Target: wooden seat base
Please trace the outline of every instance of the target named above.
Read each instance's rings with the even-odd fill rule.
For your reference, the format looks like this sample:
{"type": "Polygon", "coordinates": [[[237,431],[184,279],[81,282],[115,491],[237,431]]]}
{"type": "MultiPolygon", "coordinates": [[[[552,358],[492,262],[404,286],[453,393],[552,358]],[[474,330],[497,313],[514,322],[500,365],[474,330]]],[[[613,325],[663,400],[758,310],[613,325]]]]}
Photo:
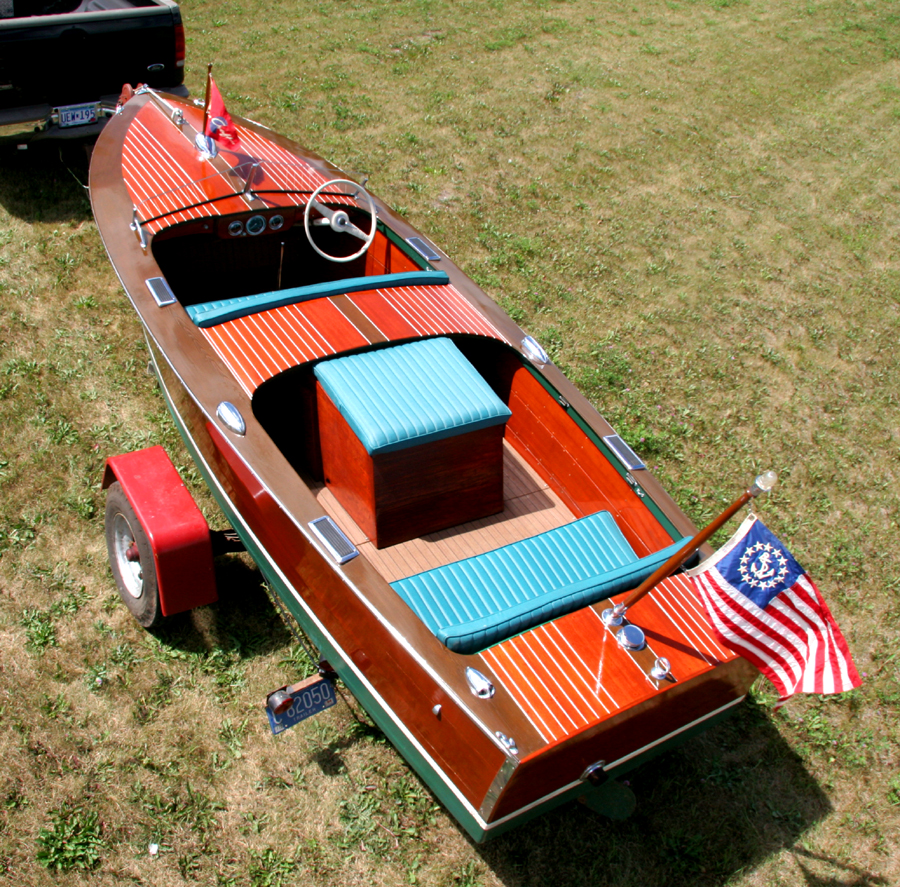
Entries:
{"type": "Polygon", "coordinates": [[[321,386],[316,385],[323,470],[326,485],[377,548],[383,548],[462,523],[498,513],[503,509],[502,458],[503,425],[497,425],[386,453],[369,454],[321,386]]]}

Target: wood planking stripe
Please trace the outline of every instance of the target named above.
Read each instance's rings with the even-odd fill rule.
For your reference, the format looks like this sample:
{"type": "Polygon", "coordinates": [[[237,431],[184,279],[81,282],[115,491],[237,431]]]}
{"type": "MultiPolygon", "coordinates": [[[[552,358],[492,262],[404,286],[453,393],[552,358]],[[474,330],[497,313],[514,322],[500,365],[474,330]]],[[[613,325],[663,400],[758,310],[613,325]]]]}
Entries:
{"type": "MultiPolygon", "coordinates": [[[[634,665],[624,663],[622,657],[633,658],[621,648],[601,622],[595,621],[592,608],[584,608],[545,624],[492,647],[481,655],[493,655],[501,653],[523,673],[529,667],[534,675],[534,680],[515,683],[507,688],[522,707],[535,713],[538,721],[531,720],[535,727],[558,722],[561,703],[550,686],[580,688],[581,712],[584,721],[579,730],[609,715],[653,691],[655,684],[648,686],[645,675],[637,673],[634,665]],[[547,649],[553,646],[559,651],[559,656],[541,655],[537,648],[547,649]],[[616,696],[607,688],[613,684],[616,696]],[[596,660],[596,667],[589,665],[596,660]]],[[[564,738],[577,730],[551,733],[553,741],[564,738]]]]}
{"type": "Polygon", "coordinates": [[[452,322],[456,318],[471,325],[471,332],[505,340],[503,336],[495,326],[454,287],[451,285],[442,287],[431,286],[426,288],[431,298],[433,307],[438,315],[446,317],[448,322],[452,322]]]}
{"type": "MultiPolygon", "coordinates": [[[[564,682],[561,686],[558,679],[557,686],[569,687],[577,693],[582,703],[579,707],[586,724],[596,720],[604,715],[609,713],[610,709],[601,699],[598,693],[602,686],[598,683],[592,688],[580,672],[576,673],[578,680],[572,681],[572,673],[566,673],[560,668],[555,669],[557,677],[563,677],[564,682]],[[583,686],[579,686],[579,680],[583,686]]],[[[558,644],[555,635],[559,635],[558,631],[553,632],[553,623],[549,623],[539,629],[532,632],[530,637],[542,648],[544,655],[541,660],[548,664],[566,661],[567,657],[562,656],[562,650],[558,644]]]]}
{"type": "Polygon", "coordinates": [[[412,337],[416,332],[415,328],[400,314],[392,303],[390,297],[391,290],[376,290],[363,293],[348,294],[348,298],[383,333],[388,340],[402,339],[412,337]]]}
{"type": "Polygon", "coordinates": [[[292,366],[376,342],[386,341],[385,326],[393,333],[401,331],[403,339],[415,335],[446,334],[456,332],[500,336],[489,323],[482,323],[477,311],[450,284],[437,287],[414,286],[388,291],[373,291],[377,297],[374,301],[365,299],[367,293],[344,295],[275,308],[225,322],[203,330],[208,338],[219,345],[217,350],[243,385],[252,391],[267,379],[292,366]],[[418,316],[413,324],[398,326],[397,319],[389,316],[396,310],[393,302],[384,298],[386,292],[397,293],[400,289],[411,291],[403,294],[403,301],[419,301],[418,316]],[[452,299],[458,308],[452,313],[432,313],[439,295],[441,300],[452,299]],[[334,313],[326,318],[320,313],[326,303],[334,313]],[[262,325],[267,328],[267,336],[256,333],[262,325]],[[338,315],[343,322],[335,322],[338,315]]]}
{"type": "Polygon", "coordinates": [[[222,170],[207,161],[201,160],[190,140],[162,109],[152,102],[141,109],[128,132],[123,149],[123,173],[133,197],[142,198],[133,201],[139,208],[139,215],[145,218],[162,215],[162,219],[147,224],[147,230],[153,233],[175,222],[221,214],[221,207],[208,203],[189,209],[184,207],[198,201],[206,201],[212,197],[235,196],[236,207],[228,207],[233,212],[248,208],[247,202],[234,193],[234,187],[226,175],[232,171],[230,166],[222,170]],[[214,184],[227,185],[227,190],[209,193],[214,184]],[[152,181],[144,171],[145,167],[154,171],[152,181]],[[140,212],[141,204],[154,209],[140,212]],[[175,193],[188,196],[176,201],[175,193]],[[184,163],[189,163],[194,169],[185,168],[184,163]]]}
{"type": "MultiPolygon", "coordinates": [[[[254,159],[265,161],[260,168],[269,179],[279,188],[284,189],[313,191],[329,180],[300,158],[250,130],[238,125],[237,129],[241,143],[252,150],[254,159]]],[[[265,189],[261,185],[260,190],[265,189]]]]}
{"type": "MultiPolygon", "coordinates": [[[[540,706],[554,712],[564,707],[559,694],[565,695],[567,704],[577,709],[580,720],[573,723],[574,731],[579,730],[609,713],[610,709],[600,698],[598,691],[605,689],[596,672],[590,669],[584,659],[587,650],[582,646],[580,651],[566,634],[564,622],[560,624],[549,623],[531,630],[507,643],[515,654],[527,659],[537,679],[529,688],[534,697],[532,704],[536,707],[539,699],[540,706]],[[577,707],[568,689],[579,684],[589,693],[587,697],[580,693],[582,704],[577,707]],[[574,658],[565,654],[559,643],[561,639],[566,641],[575,654],[574,658]],[[549,656],[547,652],[550,644],[560,651],[560,657],[549,656]],[[552,686],[556,687],[558,692],[553,691],[552,686]]],[[[599,646],[598,667],[605,652],[602,640],[599,646]]],[[[553,738],[559,739],[573,731],[569,731],[553,738]]]]}
{"type": "MultiPolygon", "coordinates": [[[[123,149],[123,174],[134,204],[143,218],[163,217],[146,224],[147,232],[154,233],[174,223],[205,217],[239,212],[266,205],[250,196],[238,193],[230,177],[236,176],[235,167],[259,158],[263,178],[257,185],[261,190],[266,188],[266,178],[272,181],[275,190],[283,189],[311,191],[330,180],[304,160],[243,126],[236,126],[243,146],[253,153],[244,155],[226,151],[235,156],[235,163],[230,163],[222,152],[213,160],[201,160],[193,143],[156,102],[148,102],[138,113],[125,139],[123,149]],[[220,205],[207,203],[211,198],[234,197],[220,205]],[[176,135],[177,139],[161,139],[160,133],[176,135]],[[215,187],[214,183],[227,185],[227,190],[215,187]]],[[[194,108],[183,108],[186,124],[197,130],[202,126],[202,113],[194,108]]],[[[300,195],[282,195],[278,203],[301,204],[300,195]]],[[[335,196],[333,201],[353,204],[353,198],[335,196]]]]}
{"type": "Polygon", "coordinates": [[[347,295],[330,297],[332,302],[344,315],[347,319],[360,333],[366,339],[373,344],[389,341],[388,339],[376,325],[367,317],[347,295]]]}
{"type": "Polygon", "coordinates": [[[713,665],[733,657],[733,653],[721,646],[713,633],[706,613],[698,599],[693,585],[687,577],[679,575],[670,577],[659,589],[655,589],[649,594],[654,599],[664,591],[671,592],[666,599],[670,604],[674,603],[685,616],[684,623],[687,630],[698,642],[703,644],[705,651],[712,660],[713,665]]]}
{"type": "Polygon", "coordinates": [[[499,331],[451,284],[402,287],[350,294],[348,298],[390,339],[405,338],[411,335],[439,335],[451,332],[458,332],[490,336],[505,341],[499,331]]]}
{"type": "Polygon", "coordinates": [[[419,335],[439,335],[450,329],[466,333],[496,335],[487,324],[483,325],[479,323],[474,310],[451,285],[437,287],[433,286],[402,288],[392,291],[393,305],[419,335]],[[445,306],[445,298],[453,304],[455,310],[448,310],[445,306]],[[452,297],[460,297],[458,301],[452,297]]]}
{"type": "Polygon", "coordinates": [[[556,664],[553,660],[547,660],[541,655],[543,648],[539,640],[541,634],[540,630],[536,629],[514,638],[510,642],[520,660],[533,676],[538,686],[546,691],[542,699],[547,711],[551,712],[563,729],[562,737],[583,729],[593,718],[593,713],[589,708],[587,714],[576,704],[570,693],[571,674],[566,675],[560,681],[560,669],[552,667],[556,664]]]}
{"type": "Polygon", "coordinates": [[[369,344],[369,340],[328,298],[261,312],[203,329],[204,333],[240,382],[251,393],[264,381],[284,370],[317,358],[369,344]]]}
{"type": "Polygon", "coordinates": [[[565,634],[556,623],[548,623],[545,628],[549,642],[553,644],[559,652],[562,660],[567,660],[574,657],[582,667],[574,673],[575,677],[583,683],[589,694],[593,696],[606,713],[620,707],[611,691],[602,682],[602,670],[605,664],[604,657],[605,651],[601,643],[601,650],[597,657],[597,667],[592,669],[584,659],[583,654],[574,647],[565,634]],[[608,701],[607,705],[600,696],[600,691],[608,701]],[[586,676],[591,676],[590,682],[586,676]]]}
{"type": "MultiPolygon", "coordinates": [[[[236,123],[236,127],[242,146],[252,148],[254,158],[264,161],[260,168],[266,178],[270,179],[279,189],[313,191],[332,179],[317,170],[307,161],[251,130],[236,123]]],[[[334,195],[326,195],[334,202],[355,206],[356,202],[352,197],[334,195]]],[[[286,195],[294,205],[306,204],[306,200],[297,195],[293,196],[286,195]]],[[[261,190],[266,190],[266,184],[262,182],[256,186],[261,190]]],[[[264,195],[267,200],[272,195],[264,195]]]]}
{"type": "Polygon", "coordinates": [[[138,118],[131,128],[123,150],[123,176],[131,194],[133,204],[138,207],[140,217],[149,218],[167,211],[172,211],[176,221],[184,221],[202,214],[211,215],[219,210],[212,205],[205,206],[203,212],[174,211],[185,202],[190,203],[207,200],[207,194],[193,181],[187,191],[189,197],[187,201],[175,201],[173,195],[189,177],[157,138],[155,134],[138,118]]]}
{"type": "MultiPolygon", "coordinates": [[[[588,607],[500,643],[482,653],[486,660],[503,672],[510,684],[504,684],[542,735],[549,734],[555,740],[570,734],[559,732],[553,725],[562,722],[563,710],[555,688],[569,686],[581,699],[580,711],[585,718],[600,719],[633,702],[656,689],[656,685],[627,651],[622,650],[594,607],[588,607]]],[[[733,656],[719,649],[709,630],[700,621],[699,605],[686,578],[669,577],[654,593],[665,603],[666,633],[696,652],[702,661],[695,663],[692,675],[733,656]],[[671,601],[678,597],[676,607],[671,601]]],[[[682,681],[692,674],[675,674],[682,681]]],[[[634,618],[639,625],[643,623],[636,611],[634,618]]],[[[652,620],[659,630],[659,619],[652,620]]],[[[649,613],[644,622],[649,627],[649,613]]]]}
{"type": "Polygon", "coordinates": [[[695,595],[692,586],[685,577],[680,575],[667,578],[648,594],[644,602],[638,604],[628,618],[646,631],[648,639],[648,648],[661,647],[667,648],[661,654],[669,658],[673,665],[673,675],[682,680],[699,667],[698,659],[705,666],[714,666],[734,657],[733,653],[722,648],[715,639],[705,613],[695,595]]]}
{"type": "MultiPolygon", "coordinates": [[[[645,636],[645,647],[640,651],[636,651],[632,654],[628,651],[624,651],[632,669],[631,678],[637,677],[641,681],[645,682],[653,689],[657,689],[657,683],[652,679],[642,663],[642,660],[646,661],[649,656],[657,658],[657,654],[649,636],[645,636]]],[[[588,606],[585,611],[591,615],[599,626],[598,630],[604,632],[604,638],[612,638],[618,647],[618,641],[614,639],[619,628],[607,625],[603,621],[601,614],[596,606],[588,606]]],[[[610,603],[615,604],[614,598],[610,598],[610,603]]],[[[640,627],[639,622],[634,623],[640,627]]],[[[608,642],[604,639],[603,643],[608,642]]]]}
{"type": "Polygon", "coordinates": [[[481,656],[498,677],[499,681],[515,700],[532,725],[546,743],[555,740],[560,735],[561,725],[554,722],[543,708],[535,706],[530,695],[522,692],[521,685],[529,686],[529,682],[513,660],[505,643],[481,652],[481,656]]]}
{"type": "MultiPolygon", "coordinates": [[[[645,610],[643,614],[639,611],[635,611],[635,618],[645,629],[649,643],[666,648],[666,652],[660,653],[674,662],[683,659],[685,649],[690,649],[705,666],[714,666],[723,660],[709,649],[709,639],[697,633],[692,611],[684,607],[684,602],[680,600],[672,593],[673,583],[668,583],[664,589],[658,587],[649,593],[644,604],[645,610]],[[669,633],[663,634],[659,631],[659,617],[663,613],[668,619],[669,633]]],[[[679,678],[683,677],[685,669],[691,669],[692,664],[678,661],[678,670],[673,669],[673,673],[679,678]]]]}

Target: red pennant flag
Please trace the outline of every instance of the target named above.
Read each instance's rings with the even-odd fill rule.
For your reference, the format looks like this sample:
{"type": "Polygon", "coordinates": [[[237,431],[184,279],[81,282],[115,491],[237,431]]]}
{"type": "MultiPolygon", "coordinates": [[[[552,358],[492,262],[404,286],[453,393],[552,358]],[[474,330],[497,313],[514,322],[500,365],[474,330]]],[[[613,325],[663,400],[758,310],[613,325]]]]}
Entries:
{"type": "Polygon", "coordinates": [[[225,147],[232,150],[237,150],[241,147],[237,131],[227,110],[220,93],[211,75],[209,81],[209,99],[205,134],[225,147]]]}

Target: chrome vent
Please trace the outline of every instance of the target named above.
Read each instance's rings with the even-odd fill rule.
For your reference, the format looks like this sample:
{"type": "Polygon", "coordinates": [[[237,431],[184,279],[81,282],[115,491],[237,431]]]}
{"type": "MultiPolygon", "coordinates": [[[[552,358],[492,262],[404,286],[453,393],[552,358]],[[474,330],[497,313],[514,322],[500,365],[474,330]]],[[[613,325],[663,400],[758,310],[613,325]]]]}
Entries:
{"type": "Polygon", "coordinates": [[[343,564],[357,556],[359,551],[329,516],[323,516],[309,523],[311,529],[338,564],[343,564]]]}
{"type": "Polygon", "coordinates": [[[646,466],[629,445],[618,435],[603,436],[603,441],[629,471],[641,469],[644,469],[646,466]]]}
{"type": "Polygon", "coordinates": [[[175,296],[164,277],[155,277],[145,280],[146,284],[159,307],[171,304],[177,301],[175,296]]]}
{"type": "Polygon", "coordinates": [[[406,240],[414,249],[428,261],[438,261],[442,258],[435,248],[421,237],[411,237],[406,240]]]}

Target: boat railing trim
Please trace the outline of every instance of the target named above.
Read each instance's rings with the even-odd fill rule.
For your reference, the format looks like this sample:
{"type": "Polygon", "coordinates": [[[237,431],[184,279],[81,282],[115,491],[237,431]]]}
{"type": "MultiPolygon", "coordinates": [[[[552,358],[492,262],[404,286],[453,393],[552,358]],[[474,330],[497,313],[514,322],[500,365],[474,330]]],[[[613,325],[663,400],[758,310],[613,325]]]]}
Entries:
{"type": "Polygon", "coordinates": [[[386,289],[408,286],[430,286],[445,285],[449,283],[447,272],[431,270],[417,271],[349,278],[258,294],[208,302],[187,306],[186,310],[195,324],[203,329],[263,311],[321,298],[377,289],[386,289]]]}

